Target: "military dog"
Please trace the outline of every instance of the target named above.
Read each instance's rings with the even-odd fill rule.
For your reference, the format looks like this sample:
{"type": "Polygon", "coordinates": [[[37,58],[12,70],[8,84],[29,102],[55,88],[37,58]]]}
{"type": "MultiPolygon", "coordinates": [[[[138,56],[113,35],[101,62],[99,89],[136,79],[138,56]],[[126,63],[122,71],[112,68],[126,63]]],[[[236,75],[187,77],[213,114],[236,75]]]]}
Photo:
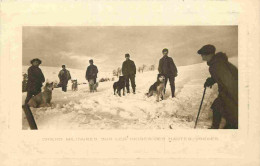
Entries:
{"type": "Polygon", "coordinates": [[[97,81],[95,84],[93,79],[90,79],[89,82],[89,88],[91,93],[92,91],[92,93],[96,91],[97,91],[98,83],[97,81]]]}
{"type": "Polygon", "coordinates": [[[48,81],[44,87],[44,91],[40,93],[35,96],[34,96],[29,100],[28,105],[31,107],[37,108],[40,107],[48,107],[52,106],[50,104],[52,97],[53,85],[53,81],[52,83],[48,83],[48,81]]]}
{"type": "Polygon", "coordinates": [[[115,95],[117,91],[117,93],[120,97],[121,95],[121,91],[123,88],[123,95],[125,95],[125,93],[126,81],[124,76],[119,76],[119,81],[118,81],[113,84],[114,94],[115,95]]]}
{"type": "Polygon", "coordinates": [[[164,96],[165,84],[165,76],[161,74],[158,74],[157,76],[157,80],[154,84],[150,86],[148,93],[146,94],[148,97],[153,96],[154,92],[155,93],[157,94],[157,98],[156,101],[159,101],[160,96],[163,101],[164,96]]]}
{"type": "Polygon", "coordinates": [[[77,91],[78,90],[78,86],[77,79],[75,80],[71,80],[72,82],[72,91],[77,91]]]}

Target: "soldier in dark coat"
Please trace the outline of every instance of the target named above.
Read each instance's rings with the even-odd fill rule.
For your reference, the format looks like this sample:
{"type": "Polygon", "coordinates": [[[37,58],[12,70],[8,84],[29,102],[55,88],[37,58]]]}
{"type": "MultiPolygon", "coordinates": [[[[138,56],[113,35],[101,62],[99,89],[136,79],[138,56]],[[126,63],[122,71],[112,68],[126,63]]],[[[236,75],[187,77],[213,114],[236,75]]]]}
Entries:
{"type": "Polygon", "coordinates": [[[163,56],[160,60],[159,63],[158,69],[159,73],[164,75],[165,77],[165,87],[166,89],[167,82],[169,79],[172,95],[172,97],[175,97],[175,77],[177,77],[178,72],[175,64],[172,58],[168,56],[168,48],[167,50],[166,48],[162,50],[163,56]]]}
{"type": "Polygon", "coordinates": [[[131,86],[133,90],[134,95],[135,94],[136,86],[135,82],[136,68],[134,61],[130,60],[130,56],[129,54],[125,54],[125,56],[126,60],[123,62],[122,67],[122,72],[123,76],[125,76],[126,81],[126,85],[127,93],[130,93],[129,86],[129,78],[131,82],[131,86]]]}
{"type": "Polygon", "coordinates": [[[59,73],[58,76],[60,80],[59,86],[63,87],[62,88],[62,91],[66,92],[67,91],[67,87],[68,81],[69,79],[70,81],[71,77],[69,70],[67,70],[65,65],[62,65],[62,69],[59,73]]]}
{"type": "Polygon", "coordinates": [[[93,63],[93,60],[91,60],[93,59],[89,60],[90,65],[88,66],[85,77],[88,82],[92,79],[94,80],[94,85],[96,82],[96,81],[98,70],[97,65],[96,67],[93,63]]]}
{"type": "Polygon", "coordinates": [[[210,87],[217,82],[218,86],[218,92],[219,92],[218,96],[213,103],[211,107],[213,111],[213,116],[212,129],[218,129],[221,121],[221,117],[225,118],[226,122],[225,129],[238,129],[238,71],[236,67],[229,62],[227,57],[225,53],[220,52],[215,54],[215,47],[212,45],[206,45],[201,48],[198,52],[202,57],[205,62],[206,60],[209,67],[209,71],[212,77],[207,78],[206,83],[205,81],[204,87],[210,87]]]}
{"type": "Polygon", "coordinates": [[[45,81],[45,78],[39,66],[41,64],[41,60],[37,58],[32,60],[31,61],[32,66],[28,68],[28,75],[27,90],[27,96],[25,100],[25,104],[27,104],[32,97],[40,93],[41,91],[42,83],[46,82],[45,81]]]}

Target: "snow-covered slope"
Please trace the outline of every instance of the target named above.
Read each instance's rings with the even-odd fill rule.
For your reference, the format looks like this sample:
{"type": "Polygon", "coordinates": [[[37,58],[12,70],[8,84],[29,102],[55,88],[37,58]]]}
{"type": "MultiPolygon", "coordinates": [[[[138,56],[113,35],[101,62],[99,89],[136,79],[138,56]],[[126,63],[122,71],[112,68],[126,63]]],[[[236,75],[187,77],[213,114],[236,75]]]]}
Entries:
{"type": "MultiPolygon", "coordinates": [[[[52,102],[53,106],[50,108],[44,108],[32,109],[39,129],[180,129],[193,128],[203,93],[203,85],[206,79],[209,76],[207,63],[203,63],[187,66],[178,67],[179,72],[176,78],[176,97],[171,99],[169,83],[166,88],[166,99],[157,103],[155,96],[148,98],[144,95],[148,90],[150,85],[156,81],[157,71],[152,71],[141,73],[136,76],[137,94],[129,94],[121,97],[113,95],[112,81],[99,83],[98,92],[94,93],[90,93],[87,84],[81,84],[78,91],[71,91],[70,84],[66,93],[61,91],[61,89],[54,89],[52,102]]],[[[211,89],[207,89],[202,108],[197,128],[206,128],[210,127],[212,115],[210,108],[211,104],[218,94],[216,85],[211,89]]],[[[57,75],[60,69],[58,68],[40,66],[43,72],[48,80],[53,81],[58,80],[57,75]]],[[[72,77],[79,80],[79,82],[86,82],[84,77],[85,71],[81,70],[70,69],[72,77]]],[[[99,78],[104,77],[112,78],[112,73],[104,73],[100,72],[99,78]]],[[[26,120],[23,116],[23,129],[29,129],[28,125],[26,120]]],[[[24,66],[22,71],[26,72],[28,66],[24,66]]],[[[27,94],[23,93],[23,102],[27,94]]]]}

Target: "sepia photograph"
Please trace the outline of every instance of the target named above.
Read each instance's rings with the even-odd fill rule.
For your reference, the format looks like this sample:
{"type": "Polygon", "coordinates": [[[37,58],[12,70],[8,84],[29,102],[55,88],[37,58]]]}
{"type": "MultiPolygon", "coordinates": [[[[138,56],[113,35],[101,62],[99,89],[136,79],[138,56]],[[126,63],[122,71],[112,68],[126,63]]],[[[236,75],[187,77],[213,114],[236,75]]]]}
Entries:
{"type": "Polygon", "coordinates": [[[24,26],[22,30],[22,58],[23,68],[22,97],[25,112],[31,111],[33,116],[27,117],[23,113],[23,129],[30,129],[30,118],[34,121],[39,129],[149,129],[188,129],[192,128],[205,129],[238,129],[238,26],[94,26],[72,27],[40,27],[24,26]]]}
{"type": "Polygon", "coordinates": [[[0,7],[0,145],[0,166],[71,166],[75,165],[106,166],[170,166],[174,165],[225,166],[233,165],[240,166],[260,166],[259,132],[260,104],[259,50],[259,0],[246,1],[238,0],[138,0],[56,0],[52,1],[22,0],[2,0],[0,7]]]}

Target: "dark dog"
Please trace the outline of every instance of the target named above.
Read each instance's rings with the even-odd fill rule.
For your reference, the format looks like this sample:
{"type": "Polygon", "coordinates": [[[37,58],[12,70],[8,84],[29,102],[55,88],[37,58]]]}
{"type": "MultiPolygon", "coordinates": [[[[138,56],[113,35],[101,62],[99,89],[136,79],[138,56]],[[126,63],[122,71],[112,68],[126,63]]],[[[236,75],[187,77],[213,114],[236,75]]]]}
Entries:
{"type": "Polygon", "coordinates": [[[123,88],[123,95],[125,95],[125,93],[126,81],[124,76],[120,76],[119,79],[119,81],[118,81],[113,84],[114,94],[115,95],[117,91],[117,93],[120,97],[121,95],[121,91],[123,88]]]}
{"type": "Polygon", "coordinates": [[[153,93],[156,93],[157,95],[157,101],[159,101],[160,96],[163,101],[164,96],[165,82],[165,76],[161,74],[158,74],[157,76],[157,80],[154,84],[150,86],[149,91],[146,95],[149,97],[153,95],[153,93]]]}

